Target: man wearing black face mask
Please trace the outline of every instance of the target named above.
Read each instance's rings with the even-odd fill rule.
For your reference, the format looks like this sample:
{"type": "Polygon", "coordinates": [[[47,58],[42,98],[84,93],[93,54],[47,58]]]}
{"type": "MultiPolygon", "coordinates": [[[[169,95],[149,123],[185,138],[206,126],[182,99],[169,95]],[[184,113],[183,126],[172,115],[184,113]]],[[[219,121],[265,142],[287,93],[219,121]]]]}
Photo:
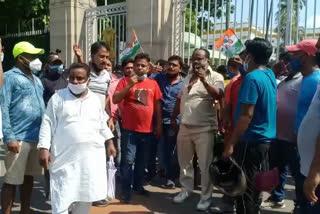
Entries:
{"type": "Polygon", "coordinates": [[[62,89],[67,87],[68,83],[67,76],[68,78],[68,72],[65,72],[64,66],[62,61],[57,54],[53,53],[48,56],[47,63],[44,67],[43,73],[42,82],[44,89],[44,101],[46,105],[51,97],[55,92],[57,90],[62,89]]]}
{"type": "Polygon", "coordinates": [[[0,98],[2,113],[4,142],[7,150],[5,160],[5,164],[7,171],[5,175],[4,184],[2,188],[1,197],[2,213],[7,214],[11,213],[11,210],[15,196],[16,185],[20,185],[21,213],[30,213],[30,208],[31,196],[33,185],[33,176],[41,175],[42,169],[38,161],[38,151],[36,147],[39,140],[39,131],[45,106],[43,100],[43,87],[39,78],[32,73],[41,70],[41,61],[35,56],[44,53],[44,50],[36,48],[31,44],[27,42],[20,42],[14,46],[13,53],[16,63],[15,67],[5,73],[4,84],[0,92],[0,98]]]}
{"type": "Polygon", "coordinates": [[[290,65],[293,70],[301,71],[303,78],[301,88],[299,93],[298,102],[297,113],[295,123],[295,128],[297,133],[299,128],[299,127],[304,117],[307,112],[317,88],[317,86],[320,80],[320,69],[315,56],[316,56],[317,50],[316,46],[317,40],[304,40],[299,43],[295,45],[290,46],[286,46],[287,51],[291,53],[294,60],[290,62],[290,65]]]}
{"type": "MultiPolygon", "coordinates": [[[[284,199],[286,198],[285,190],[285,186],[289,169],[296,183],[299,172],[300,164],[300,160],[297,148],[297,136],[296,136],[294,123],[297,111],[298,95],[301,87],[302,77],[301,73],[297,70],[293,70],[290,66],[286,65],[290,60],[290,56],[287,52],[282,54],[280,54],[279,61],[273,70],[277,76],[277,74],[286,73],[287,77],[278,84],[277,95],[278,95],[277,110],[277,139],[270,145],[270,169],[278,166],[279,172],[279,184],[272,192],[271,196],[266,201],[262,203],[261,207],[281,208],[285,208],[285,203],[284,199]]],[[[297,210],[299,206],[302,190],[297,184],[295,190],[296,193],[295,210],[297,210]]]]}

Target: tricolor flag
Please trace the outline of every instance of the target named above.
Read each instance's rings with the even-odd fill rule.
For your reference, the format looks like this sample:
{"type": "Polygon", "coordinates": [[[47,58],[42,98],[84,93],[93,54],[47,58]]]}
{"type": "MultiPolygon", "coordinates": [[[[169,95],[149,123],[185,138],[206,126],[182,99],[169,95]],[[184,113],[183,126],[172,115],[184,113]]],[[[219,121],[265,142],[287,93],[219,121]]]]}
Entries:
{"type": "Polygon", "coordinates": [[[236,35],[232,28],[226,30],[222,36],[215,42],[215,49],[219,51],[228,57],[232,57],[240,53],[242,50],[244,46],[241,41],[236,35]]]}
{"type": "Polygon", "coordinates": [[[121,62],[129,58],[134,56],[136,54],[140,47],[140,44],[137,37],[134,29],[132,29],[133,34],[133,38],[132,42],[129,47],[124,50],[121,52],[119,57],[121,62]]]}

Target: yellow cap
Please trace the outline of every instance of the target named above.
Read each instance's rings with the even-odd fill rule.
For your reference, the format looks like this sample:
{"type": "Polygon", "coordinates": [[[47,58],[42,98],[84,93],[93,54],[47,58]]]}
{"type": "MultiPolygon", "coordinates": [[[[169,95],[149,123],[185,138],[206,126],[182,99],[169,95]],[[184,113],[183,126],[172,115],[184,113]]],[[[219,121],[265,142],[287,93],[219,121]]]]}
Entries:
{"type": "Polygon", "coordinates": [[[16,44],[13,49],[13,54],[14,58],[15,58],[21,54],[23,53],[34,54],[44,54],[44,49],[36,48],[30,43],[28,42],[23,41],[16,44]]]}

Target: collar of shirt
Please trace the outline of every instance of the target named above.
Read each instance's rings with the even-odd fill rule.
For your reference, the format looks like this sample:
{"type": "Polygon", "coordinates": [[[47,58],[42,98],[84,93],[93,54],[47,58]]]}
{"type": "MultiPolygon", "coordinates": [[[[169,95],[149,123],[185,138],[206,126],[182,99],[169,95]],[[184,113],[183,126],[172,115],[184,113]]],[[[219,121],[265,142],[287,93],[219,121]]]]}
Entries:
{"type": "Polygon", "coordinates": [[[33,80],[18,68],[17,67],[13,67],[12,71],[13,69],[13,73],[14,72],[18,74],[22,75],[29,79],[29,80],[34,81],[36,76],[32,74],[33,78],[33,80]]]}
{"type": "Polygon", "coordinates": [[[176,85],[184,81],[184,79],[179,73],[180,79],[172,84],[166,74],[164,74],[163,76],[163,80],[164,78],[168,83],[170,85],[176,85]]]}
{"type": "Polygon", "coordinates": [[[87,99],[92,93],[88,87],[87,90],[88,90],[86,95],[83,97],[77,97],[73,94],[71,92],[69,88],[66,88],[69,90],[67,90],[70,96],[74,98],[74,99],[78,99],[82,101],[83,100],[87,99]]]}

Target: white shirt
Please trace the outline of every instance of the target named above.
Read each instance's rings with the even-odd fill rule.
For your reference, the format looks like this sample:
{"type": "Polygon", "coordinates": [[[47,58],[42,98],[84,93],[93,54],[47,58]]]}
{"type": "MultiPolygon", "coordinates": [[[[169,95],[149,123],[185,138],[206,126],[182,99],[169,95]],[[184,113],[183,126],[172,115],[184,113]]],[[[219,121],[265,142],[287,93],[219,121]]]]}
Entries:
{"type": "Polygon", "coordinates": [[[300,155],[301,159],[300,164],[301,164],[300,171],[304,176],[308,176],[311,164],[315,154],[316,146],[317,142],[317,138],[320,134],[320,86],[319,84],[317,90],[314,96],[308,111],[301,123],[298,133],[298,151],[300,155]]]}
{"type": "Polygon", "coordinates": [[[88,88],[99,97],[100,102],[103,108],[104,109],[105,109],[106,103],[106,96],[108,95],[109,91],[110,84],[111,80],[111,76],[109,72],[105,70],[102,70],[100,74],[98,75],[92,70],[90,73],[90,81],[88,85],[88,88]]]}
{"type": "Polygon", "coordinates": [[[302,77],[301,73],[297,73],[291,80],[287,81],[283,80],[278,86],[278,94],[277,117],[277,139],[282,140],[289,142],[296,142],[297,138],[295,130],[295,123],[297,107],[299,91],[301,87],[302,77]]]}
{"type": "Polygon", "coordinates": [[[53,95],[48,104],[41,127],[38,148],[45,148],[50,149],[51,155],[51,164],[49,165],[50,179],[50,185],[53,213],[59,213],[67,209],[72,203],[77,201],[90,202],[100,200],[106,197],[107,184],[106,169],[106,164],[105,141],[113,137],[112,133],[108,127],[104,110],[102,110],[99,99],[94,93],[89,90],[87,95],[83,98],[78,98],[72,95],[68,88],[58,91],[53,95]]]}

